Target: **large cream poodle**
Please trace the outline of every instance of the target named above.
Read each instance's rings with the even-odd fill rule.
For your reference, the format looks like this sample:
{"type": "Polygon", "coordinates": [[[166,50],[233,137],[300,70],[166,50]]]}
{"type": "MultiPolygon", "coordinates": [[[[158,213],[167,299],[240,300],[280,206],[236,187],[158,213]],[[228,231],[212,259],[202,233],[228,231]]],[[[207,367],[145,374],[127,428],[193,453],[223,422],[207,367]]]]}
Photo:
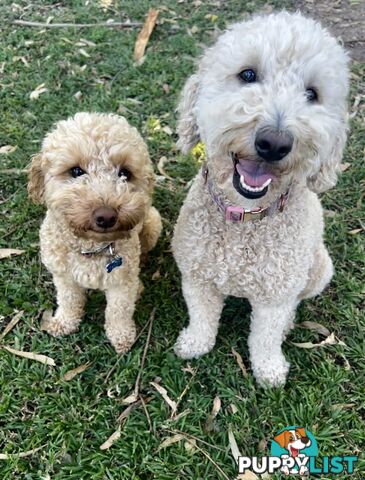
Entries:
{"type": "Polygon", "coordinates": [[[346,99],[348,91],[348,57],[333,37],[316,22],[300,15],[281,12],[232,25],[202,57],[196,73],[189,78],[184,88],[179,109],[179,146],[186,154],[199,140],[205,143],[208,162],[196,177],[180,213],[173,239],[173,252],[182,274],[183,293],[188,307],[190,320],[188,327],[181,332],[174,351],[183,358],[198,357],[210,351],[214,345],[224,300],[229,295],[248,298],[252,307],[251,324],[248,342],[253,373],[261,385],[277,385],[285,382],[289,367],[281,349],[282,342],[292,326],[296,308],[300,300],[318,295],[329,282],[333,273],[332,263],[323,241],[323,213],[317,194],[335,185],[346,137],[346,99]]]}
{"type": "Polygon", "coordinates": [[[152,166],[146,146],[138,132],[122,117],[110,114],[78,113],[72,118],[58,123],[53,131],[46,136],[40,153],[32,159],[28,189],[32,200],[47,204],[47,213],[40,231],[42,261],[52,274],[57,293],[58,308],[53,317],[44,322],[43,328],[55,336],[70,334],[77,329],[83,315],[86,289],[99,289],[105,291],[107,300],[105,316],[105,328],[107,336],[117,352],[126,352],[134,342],[136,332],[133,315],[139,287],[139,266],[141,253],[145,253],[155,245],[161,230],[161,220],[158,211],[151,206],[154,177],[152,166]]]}

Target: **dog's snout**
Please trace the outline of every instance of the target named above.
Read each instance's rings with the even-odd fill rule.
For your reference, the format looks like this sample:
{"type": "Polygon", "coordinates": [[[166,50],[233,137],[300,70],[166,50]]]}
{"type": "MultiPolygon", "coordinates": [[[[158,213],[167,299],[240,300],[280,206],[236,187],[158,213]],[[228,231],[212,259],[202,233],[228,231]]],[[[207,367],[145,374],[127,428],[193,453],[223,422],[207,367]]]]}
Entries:
{"type": "Polygon", "coordinates": [[[96,226],[100,228],[107,229],[112,227],[116,224],[117,218],[117,212],[113,209],[109,207],[100,207],[93,212],[93,220],[96,226]]]}
{"type": "Polygon", "coordinates": [[[278,161],[285,157],[292,149],[293,143],[293,139],[292,135],[288,132],[275,129],[271,128],[266,128],[259,131],[256,136],[255,143],[255,148],[259,156],[263,159],[267,161],[278,161]]]}
{"type": "Polygon", "coordinates": [[[301,437],[301,441],[306,445],[310,442],[310,439],[309,438],[305,436],[306,437],[301,437]]]}

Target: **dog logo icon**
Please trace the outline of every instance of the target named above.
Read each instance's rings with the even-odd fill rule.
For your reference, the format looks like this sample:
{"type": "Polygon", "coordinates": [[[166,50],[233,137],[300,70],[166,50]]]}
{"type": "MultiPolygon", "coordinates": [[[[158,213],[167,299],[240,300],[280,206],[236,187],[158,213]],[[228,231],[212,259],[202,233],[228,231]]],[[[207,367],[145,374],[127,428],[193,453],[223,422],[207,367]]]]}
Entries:
{"type": "Polygon", "coordinates": [[[283,465],[281,468],[281,472],[287,475],[291,474],[308,475],[309,472],[307,464],[310,456],[317,456],[318,452],[317,444],[312,434],[303,427],[291,426],[293,427],[287,427],[277,433],[273,440],[271,448],[271,454],[274,456],[279,456],[283,461],[283,465]]]}

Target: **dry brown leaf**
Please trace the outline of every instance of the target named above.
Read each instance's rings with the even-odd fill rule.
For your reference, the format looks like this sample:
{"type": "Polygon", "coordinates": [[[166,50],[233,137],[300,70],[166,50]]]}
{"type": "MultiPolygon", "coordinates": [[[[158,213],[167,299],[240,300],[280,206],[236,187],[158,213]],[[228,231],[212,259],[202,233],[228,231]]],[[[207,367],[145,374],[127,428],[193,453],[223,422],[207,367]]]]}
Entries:
{"type": "Polygon", "coordinates": [[[340,409],[348,409],[352,408],[357,405],[354,403],[340,403],[338,404],[333,404],[331,407],[332,410],[340,409]]]}
{"type": "MultiPolygon", "coordinates": [[[[121,423],[130,415],[132,411],[140,407],[142,404],[141,398],[127,407],[126,407],[124,411],[119,415],[118,419],[117,419],[119,423],[121,423]]],[[[146,404],[150,402],[153,398],[152,396],[148,397],[144,397],[143,400],[144,404],[146,404]]]]}
{"type": "Polygon", "coordinates": [[[55,366],[55,361],[51,358],[47,356],[41,354],[37,354],[33,352],[29,352],[17,350],[7,346],[3,346],[2,348],[3,348],[8,351],[8,352],[21,357],[37,361],[44,364],[52,366],[55,366]]]}
{"type": "Polygon", "coordinates": [[[354,229],[348,232],[349,234],[354,235],[355,235],[363,231],[363,228],[356,228],[358,229],[354,229]]]}
{"type": "Polygon", "coordinates": [[[215,429],[214,420],[221,408],[221,402],[220,398],[216,395],[213,402],[213,406],[211,414],[209,415],[204,427],[205,432],[210,432],[214,430],[215,429]]]}
{"type": "Polygon", "coordinates": [[[150,383],[161,395],[165,401],[170,407],[172,411],[173,415],[175,413],[177,408],[177,404],[175,401],[171,400],[167,393],[167,391],[165,388],[158,384],[154,382],[150,382],[150,383]]]}
{"type": "Polygon", "coordinates": [[[247,370],[243,362],[241,355],[233,348],[231,350],[242,372],[244,377],[247,377],[247,370]]]}
{"type": "Polygon", "coordinates": [[[79,99],[80,101],[82,97],[82,93],[81,91],[77,91],[73,96],[75,99],[79,101],[79,99]]]}
{"type": "Polygon", "coordinates": [[[169,179],[170,180],[174,181],[174,179],[165,172],[164,167],[165,163],[168,161],[167,157],[164,156],[160,158],[157,165],[157,168],[160,174],[164,177],[169,179]]]}
{"type": "Polygon", "coordinates": [[[228,432],[228,436],[230,448],[233,456],[238,465],[239,457],[242,456],[240,452],[236,441],[232,430],[229,428],[228,432]]]}
{"type": "Polygon", "coordinates": [[[139,396],[139,394],[134,393],[124,398],[122,401],[123,404],[129,405],[136,402],[138,400],[139,396]]]}
{"type": "Polygon", "coordinates": [[[87,363],[81,365],[73,369],[66,372],[63,377],[63,380],[68,381],[72,380],[74,377],[83,372],[89,368],[91,364],[91,362],[87,362],[87,363]]]}
{"type": "Polygon", "coordinates": [[[23,315],[24,311],[19,311],[12,319],[7,325],[3,331],[0,336],[0,341],[2,341],[7,334],[13,329],[23,315]]]}
{"type": "Polygon", "coordinates": [[[45,83],[42,84],[36,87],[36,89],[30,93],[30,99],[32,100],[36,100],[42,94],[48,91],[49,90],[45,87],[45,83]]]}
{"type": "Polygon", "coordinates": [[[158,10],[150,9],[149,11],[142,29],[138,35],[135,45],[134,52],[134,59],[137,63],[141,61],[144,55],[148,42],[156,23],[157,18],[159,13],[158,10]]]}
{"type": "Polygon", "coordinates": [[[8,145],[4,145],[0,147],[0,154],[9,154],[13,152],[17,149],[17,146],[8,145]]]}
{"type": "Polygon", "coordinates": [[[185,450],[190,454],[194,453],[197,449],[197,444],[195,439],[190,439],[185,441],[184,446],[185,450]]]}
{"type": "Polygon", "coordinates": [[[11,256],[12,255],[20,255],[26,251],[24,250],[15,249],[7,248],[1,248],[0,251],[0,259],[7,258],[11,256]]]}
{"type": "Polygon", "coordinates": [[[86,39],[82,38],[80,38],[79,42],[78,42],[74,45],[79,46],[84,46],[95,47],[96,45],[95,43],[86,39]]]}
{"type": "Polygon", "coordinates": [[[153,281],[157,280],[161,278],[161,274],[159,269],[157,270],[153,273],[151,278],[153,281]]]}
{"type": "Polygon", "coordinates": [[[327,337],[330,335],[330,331],[327,328],[320,324],[316,322],[310,321],[305,321],[297,325],[299,326],[299,327],[310,330],[315,331],[327,337]]]}
{"type": "Polygon", "coordinates": [[[331,333],[326,339],[316,344],[309,342],[298,343],[292,342],[292,344],[300,348],[309,349],[315,348],[327,345],[336,345],[336,344],[340,345],[345,346],[345,343],[335,337],[334,333],[331,333]]]}
{"type": "Polygon", "coordinates": [[[82,47],[81,49],[80,47],[79,52],[82,56],[86,58],[90,58],[91,57],[90,54],[88,54],[82,47]]]}
{"type": "Polygon", "coordinates": [[[325,217],[332,218],[336,217],[337,216],[337,212],[335,211],[324,209],[323,212],[325,217]]]}
{"type": "Polygon", "coordinates": [[[0,460],[8,460],[14,458],[22,458],[33,455],[33,454],[46,447],[46,445],[44,445],[39,447],[28,451],[11,454],[0,454],[0,460]]]}
{"type": "Polygon", "coordinates": [[[119,426],[117,430],[101,445],[99,446],[100,450],[106,450],[110,448],[113,444],[116,441],[120,438],[121,434],[121,427],[119,426]]]}
{"type": "Polygon", "coordinates": [[[234,414],[238,412],[238,409],[236,405],[232,403],[229,406],[229,410],[230,410],[232,414],[234,414]]]}
{"type": "Polygon", "coordinates": [[[161,451],[160,450],[168,447],[186,438],[184,435],[180,434],[176,434],[174,435],[169,437],[164,440],[159,446],[157,451],[161,451]]]}
{"type": "Polygon", "coordinates": [[[258,449],[261,453],[262,452],[266,451],[267,447],[267,441],[265,438],[261,440],[260,441],[258,445],[258,449]]]}
{"type": "Polygon", "coordinates": [[[263,473],[261,476],[261,479],[264,480],[268,480],[272,477],[271,476],[270,474],[266,472],[267,473],[263,473]]]}
{"type": "Polygon", "coordinates": [[[346,170],[350,168],[351,164],[347,162],[346,162],[342,164],[341,163],[340,168],[341,172],[345,172],[346,170]]]}

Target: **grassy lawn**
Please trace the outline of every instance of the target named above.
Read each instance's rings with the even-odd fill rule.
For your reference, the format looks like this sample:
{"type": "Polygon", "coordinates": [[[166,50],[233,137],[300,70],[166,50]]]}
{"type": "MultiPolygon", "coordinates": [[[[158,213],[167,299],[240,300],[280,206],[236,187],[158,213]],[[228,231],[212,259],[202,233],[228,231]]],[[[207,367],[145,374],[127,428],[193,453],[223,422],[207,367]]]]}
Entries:
{"type": "MultiPolygon", "coordinates": [[[[335,188],[321,198],[329,213],[326,219],[327,243],[337,271],[329,289],[318,299],[302,303],[297,314],[298,323],[309,320],[321,323],[345,344],[309,349],[297,348],[292,342],[320,342],[324,337],[313,331],[296,327],[283,347],[292,366],[286,387],[266,391],[256,386],[251,373],[247,353],[249,305],[234,298],[227,301],[216,346],[213,352],[189,364],[173,355],[173,343],[188,318],[181,291],[179,274],[170,251],[170,240],[177,214],[198,166],[193,156],[184,157],[175,150],[176,105],[180,90],[194,67],[194,60],[218,30],[247,13],[266,8],[263,1],[164,1],[162,6],[151,0],[115,2],[105,12],[96,0],[60,2],[5,0],[0,10],[7,21],[0,26],[0,144],[18,147],[11,153],[0,155],[0,248],[18,248],[26,251],[22,255],[0,260],[0,332],[19,310],[25,311],[17,326],[2,341],[6,346],[51,356],[56,362],[55,368],[0,350],[0,453],[14,454],[42,447],[31,456],[0,461],[0,478],[33,480],[96,479],[157,480],[237,478],[237,468],[229,447],[228,430],[232,430],[242,455],[267,455],[274,432],[288,425],[306,426],[318,440],[321,455],[361,455],[365,445],[364,319],[361,314],[364,262],[363,232],[349,234],[363,226],[360,220],[364,187],[364,109],[359,108],[351,123],[351,131],[344,161],[350,164],[335,188]],[[45,210],[27,200],[26,176],[11,169],[24,169],[54,122],[83,110],[119,112],[143,133],[155,165],[165,155],[165,172],[174,180],[159,178],[154,200],[163,215],[164,231],[142,274],[146,288],[134,314],[139,330],[147,323],[153,306],[157,308],[141,382],[141,391],[148,397],[147,416],[143,408],[135,408],[122,425],[120,437],[108,451],[98,448],[118,427],[117,418],[126,407],[121,401],[134,389],[147,336],[145,329],[130,353],[118,359],[103,332],[104,297],[99,293],[90,293],[86,318],[77,334],[56,340],[39,329],[42,312],[55,306],[54,290],[50,276],[39,260],[38,229],[45,210]],[[114,18],[118,21],[143,21],[150,6],[161,7],[159,23],[150,40],[145,61],[139,68],[133,64],[133,50],[137,31],[107,28],[69,29],[47,29],[13,26],[10,21],[16,18],[38,21],[92,23],[114,18]],[[171,419],[171,409],[149,383],[158,380],[175,402],[183,392],[176,419],[171,419]],[[173,430],[197,437],[196,448],[184,440],[159,450],[160,443],[173,434],[173,430]],[[63,377],[66,372],[90,361],[89,368],[67,382],[63,377]],[[222,407],[208,429],[206,423],[217,395],[222,407]],[[231,350],[240,352],[249,374],[244,377],[231,350]],[[48,89],[33,101],[29,94],[42,84],[48,89]]],[[[351,106],[356,96],[365,94],[365,66],[353,65],[351,106]]],[[[363,459],[352,478],[362,480],[365,466],[363,459]]],[[[276,1],[274,7],[291,6],[291,2],[276,1]]]]}

